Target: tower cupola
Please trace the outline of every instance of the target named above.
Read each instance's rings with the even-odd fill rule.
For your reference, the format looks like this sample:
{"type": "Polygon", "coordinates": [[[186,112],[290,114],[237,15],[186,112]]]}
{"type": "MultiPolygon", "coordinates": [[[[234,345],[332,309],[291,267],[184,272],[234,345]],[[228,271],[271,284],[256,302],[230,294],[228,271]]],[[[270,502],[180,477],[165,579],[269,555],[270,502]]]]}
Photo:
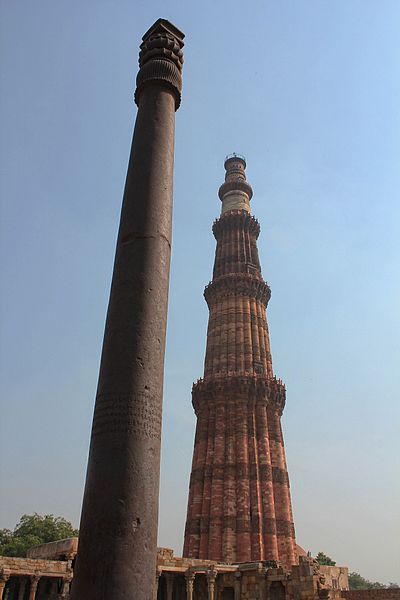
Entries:
{"type": "Polygon", "coordinates": [[[250,213],[250,201],[253,195],[253,191],[250,185],[246,180],[245,170],[246,168],[246,159],[242,156],[234,153],[226,157],[224,165],[226,172],[225,177],[225,181],[219,189],[219,197],[222,202],[221,214],[233,210],[244,210],[250,213]]]}

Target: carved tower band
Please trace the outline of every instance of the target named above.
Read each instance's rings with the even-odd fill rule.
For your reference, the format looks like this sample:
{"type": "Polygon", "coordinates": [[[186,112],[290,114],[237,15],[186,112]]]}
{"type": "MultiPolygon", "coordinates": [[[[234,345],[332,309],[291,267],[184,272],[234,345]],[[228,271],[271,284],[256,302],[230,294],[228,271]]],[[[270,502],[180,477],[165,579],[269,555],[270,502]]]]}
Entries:
{"type": "Polygon", "coordinates": [[[266,309],[270,296],[270,289],[262,277],[257,245],[260,230],[259,223],[250,213],[250,202],[253,193],[245,175],[246,162],[241,156],[233,155],[225,160],[225,181],[218,191],[222,206],[221,217],[212,225],[217,244],[212,282],[206,287],[204,295],[209,309],[209,320],[204,375],[193,387],[192,398],[197,419],[183,554],[188,557],[235,563],[268,560],[273,560],[287,567],[297,563],[295,538],[289,484],[281,425],[281,417],[285,403],[285,386],[273,374],[266,309]]]}

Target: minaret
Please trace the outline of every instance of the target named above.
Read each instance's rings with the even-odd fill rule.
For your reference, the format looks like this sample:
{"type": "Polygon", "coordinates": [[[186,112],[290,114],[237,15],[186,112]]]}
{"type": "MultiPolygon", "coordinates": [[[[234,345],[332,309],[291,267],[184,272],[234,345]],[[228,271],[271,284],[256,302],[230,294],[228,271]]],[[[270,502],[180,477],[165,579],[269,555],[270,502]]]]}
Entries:
{"type": "Polygon", "coordinates": [[[246,161],[234,153],[225,160],[225,181],[218,191],[222,206],[221,217],[214,222],[213,231],[217,244],[212,282],[206,287],[204,295],[209,308],[209,319],[204,376],[193,385],[192,399],[197,418],[183,556],[234,563],[252,561],[273,560],[287,567],[296,564],[297,560],[289,484],[281,425],[281,417],[285,403],[285,386],[273,374],[266,310],[271,290],[262,278],[257,246],[260,229],[258,221],[250,214],[250,202],[253,193],[245,175],[246,161]]]}

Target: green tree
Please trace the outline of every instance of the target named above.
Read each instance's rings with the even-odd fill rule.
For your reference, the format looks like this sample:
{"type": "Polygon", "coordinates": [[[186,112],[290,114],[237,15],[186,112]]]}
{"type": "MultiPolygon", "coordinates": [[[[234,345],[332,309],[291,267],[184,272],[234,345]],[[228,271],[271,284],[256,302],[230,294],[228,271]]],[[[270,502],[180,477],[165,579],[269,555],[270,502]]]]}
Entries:
{"type": "Polygon", "coordinates": [[[35,513],[32,515],[23,515],[13,531],[6,529],[0,530],[0,555],[6,556],[25,557],[28,549],[34,546],[49,542],[77,536],[79,531],[74,529],[71,523],[62,517],[54,517],[54,515],[40,515],[35,513]]]}
{"type": "Polygon", "coordinates": [[[319,552],[316,557],[317,562],[321,565],[331,566],[335,566],[336,564],[336,562],[334,561],[328,556],[322,552],[319,552]]]}
{"type": "Polygon", "coordinates": [[[376,589],[388,587],[383,584],[379,582],[372,582],[366,579],[356,572],[351,572],[348,577],[349,581],[349,589],[376,589]]]}

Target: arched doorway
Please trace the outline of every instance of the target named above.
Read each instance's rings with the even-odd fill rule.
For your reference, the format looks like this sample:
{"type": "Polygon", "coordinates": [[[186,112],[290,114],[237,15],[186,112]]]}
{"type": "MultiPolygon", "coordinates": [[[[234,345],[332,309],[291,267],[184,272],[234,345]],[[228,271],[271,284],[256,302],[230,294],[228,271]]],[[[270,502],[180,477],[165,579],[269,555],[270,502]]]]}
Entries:
{"type": "Polygon", "coordinates": [[[285,590],[285,588],[281,581],[274,581],[270,583],[269,592],[269,600],[285,600],[286,595],[285,590]]]}

